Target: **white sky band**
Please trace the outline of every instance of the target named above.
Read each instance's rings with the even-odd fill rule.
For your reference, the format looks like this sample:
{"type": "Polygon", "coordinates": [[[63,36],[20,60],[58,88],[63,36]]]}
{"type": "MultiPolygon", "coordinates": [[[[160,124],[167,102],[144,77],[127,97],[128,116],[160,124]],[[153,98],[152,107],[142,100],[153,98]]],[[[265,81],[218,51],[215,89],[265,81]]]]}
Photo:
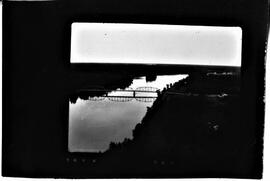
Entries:
{"type": "Polygon", "coordinates": [[[241,66],[242,31],[240,27],[197,26],[173,25],[141,24],[102,23],[72,23],[71,51],[71,63],[120,63],[143,64],[167,64],[190,65],[205,65],[228,66],[241,66]]]}

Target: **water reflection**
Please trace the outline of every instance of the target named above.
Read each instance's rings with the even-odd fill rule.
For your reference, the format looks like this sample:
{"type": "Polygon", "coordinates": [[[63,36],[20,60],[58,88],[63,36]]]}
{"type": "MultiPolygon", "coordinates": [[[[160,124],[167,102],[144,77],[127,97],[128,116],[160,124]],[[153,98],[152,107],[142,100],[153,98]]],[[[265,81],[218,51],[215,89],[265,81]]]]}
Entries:
{"type": "Polygon", "coordinates": [[[146,80],[146,77],[141,77],[134,79],[131,85],[124,90],[120,90],[112,91],[101,97],[91,97],[87,100],[78,99],[75,104],[70,103],[69,118],[69,151],[74,152],[102,152],[108,150],[110,142],[123,142],[126,137],[132,139],[132,131],[138,123],[140,123],[146,112],[148,107],[152,106],[153,102],[157,96],[156,90],[161,90],[166,87],[167,84],[172,84],[186,77],[188,75],[165,75],[163,76],[157,76],[156,80],[150,82],[146,80]]]}

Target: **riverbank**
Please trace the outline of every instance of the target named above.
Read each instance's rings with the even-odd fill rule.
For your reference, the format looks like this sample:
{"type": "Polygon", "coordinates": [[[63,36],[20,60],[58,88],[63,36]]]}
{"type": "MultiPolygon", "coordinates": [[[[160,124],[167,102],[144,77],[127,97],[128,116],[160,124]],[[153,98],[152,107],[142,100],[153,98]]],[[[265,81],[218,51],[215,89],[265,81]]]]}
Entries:
{"type": "Polygon", "coordinates": [[[191,74],[186,78],[172,85],[168,85],[159,95],[153,106],[148,108],[147,112],[141,123],[137,124],[133,132],[133,139],[127,139],[122,143],[111,143],[110,149],[99,157],[96,166],[100,166],[109,173],[119,172],[128,173],[132,169],[132,173],[140,175],[147,174],[149,177],[152,173],[156,177],[163,177],[169,174],[175,174],[182,177],[190,176],[194,177],[194,171],[197,172],[198,177],[202,177],[207,172],[211,172],[214,178],[215,173],[224,174],[228,174],[223,171],[234,173],[234,169],[246,169],[242,161],[244,159],[251,156],[252,150],[254,143],[245,141],[245,132],[240,134],[243,129],[244,121],[240,119],[242,112],[238,109],[241,105],[240,75],[229,73],[208,73],[204,74],[191,74]]]}

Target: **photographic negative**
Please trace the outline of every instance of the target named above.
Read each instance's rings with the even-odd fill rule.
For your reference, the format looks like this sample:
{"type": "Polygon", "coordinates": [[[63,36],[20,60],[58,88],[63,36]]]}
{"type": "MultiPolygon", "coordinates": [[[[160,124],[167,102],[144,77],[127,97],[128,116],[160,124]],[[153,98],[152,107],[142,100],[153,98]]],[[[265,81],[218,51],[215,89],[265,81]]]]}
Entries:
{"type": "Polygon", "coordinates": [[[264,114],[264,64],[268,14],[266,1],[255,2],[236,0],[232,2],[220,2],[209,0],[202,2],[186,0],[165,2],[121,1],[117,2],[105,1],[67,0],[63,1],[45,1],[33,2],[3,1],[3,111],[2,176],[17,177],[48,178],[246,178],[259,179],[262,175],[262,159],[264,114]]]}

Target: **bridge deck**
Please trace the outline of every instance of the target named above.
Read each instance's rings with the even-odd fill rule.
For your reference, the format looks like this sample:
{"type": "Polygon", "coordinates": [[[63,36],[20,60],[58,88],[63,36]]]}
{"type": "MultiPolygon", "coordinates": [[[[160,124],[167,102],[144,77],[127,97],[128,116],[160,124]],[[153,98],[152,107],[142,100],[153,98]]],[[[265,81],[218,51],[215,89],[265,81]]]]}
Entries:
{"type": "Polygon", "coordinates": [[[157,93],[157,91],[153,91],[139,90],[117,90],[103,89],[105,90],[101,89],[82,89],[80,90],[79,89],[79,93],[81,91],[88,92],[135,92],[150,93],[157,93]]]}
{"type": "Polygon", "coordinates": [[[137,96],[139,97],[135,96],[136,97],[130,96],[98,96],[101,97],[115,98],[157,98],[157,96],[137,96]]]}

